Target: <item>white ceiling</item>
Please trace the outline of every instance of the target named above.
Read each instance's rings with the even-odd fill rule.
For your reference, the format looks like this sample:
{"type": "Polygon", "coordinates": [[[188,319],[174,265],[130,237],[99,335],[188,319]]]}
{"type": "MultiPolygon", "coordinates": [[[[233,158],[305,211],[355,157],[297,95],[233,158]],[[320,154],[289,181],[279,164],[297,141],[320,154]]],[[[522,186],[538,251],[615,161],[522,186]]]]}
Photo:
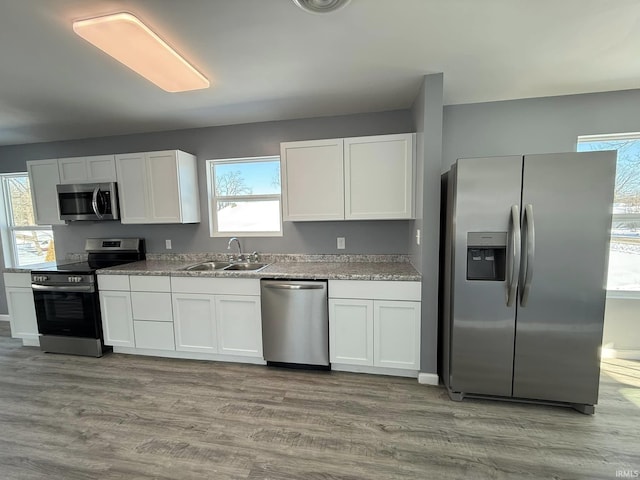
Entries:
{"type": "Polygon", "coordinates": [[[0,0],[0,145],[16,144],[272,120],[410,108],[424,73],[444,72],[445,105],[544,96],[640,88],[640,1],[634,0],[354,0],[344,9],[324,16],[305,13],[288,0],[0,0]],[[211,89],[173,94],[162,91],[76,36],[70,27],[73,19],[125,10],[137,15],[200,69],[213,82],[211,89]]]}

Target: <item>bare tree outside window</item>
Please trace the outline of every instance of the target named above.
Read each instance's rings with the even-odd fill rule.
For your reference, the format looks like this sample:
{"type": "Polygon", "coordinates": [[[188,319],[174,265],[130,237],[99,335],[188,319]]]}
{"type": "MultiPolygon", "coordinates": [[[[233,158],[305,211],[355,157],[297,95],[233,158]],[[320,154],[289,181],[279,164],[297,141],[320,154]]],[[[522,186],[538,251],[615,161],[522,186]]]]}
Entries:
{"type": "MultiPolygon", "coordinates": [[[[215,181],[215,188],[216,196],[222,197],[227,196],[234,196],[249,195],[252,193],[252,189],[246,185],[246,182],[239,170],[234,171],[228,171],[216,176],[215,181]]],[[[227,207],[235,207],[237,203],[231,202],[221,202],[223,201],[217,203],[217,211],[227,207]]]]}

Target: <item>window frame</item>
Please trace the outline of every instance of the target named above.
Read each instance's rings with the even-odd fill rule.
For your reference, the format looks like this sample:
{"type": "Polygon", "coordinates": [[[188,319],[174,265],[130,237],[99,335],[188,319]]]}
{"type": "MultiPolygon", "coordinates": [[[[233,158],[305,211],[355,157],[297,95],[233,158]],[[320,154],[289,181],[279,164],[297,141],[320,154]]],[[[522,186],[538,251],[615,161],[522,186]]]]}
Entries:
{"type": "MultiPolygon", "coordinates": [[[[51,225],[36,225],[18,226],[14,225],[13,206],[10,197],[9,189],[7,185],[8,179],[12,178],[25,177],[29,180],[28,172],[13,172],[0,174],[0,188],[1,192],[0,205],[1,209],[0,216],[0,233],[2,245],[4,262],[5,267],[10,268],[27,268],[33,265],[48,265],[55,264],[56,261],[21,264],[18,253],[18,248],[16,242],[16,232],[25,231],[42,231],[51,232],[52,241],[54,241],[54,232],[51,225]]],[[[33,196],[31,190],[31,182],[29,181],[30,195],[33,209],[33,196]]],[[[34,212],[34,223],[35,221],[35,210],[34,212]]]]}
{"type": "Polygon", "coordinates": [[[212,159],[205,162],[207,178],[207,193],[210,237],[283,237],[282,189],[282,181],[280,180],[280,194],[262,194],[258,195],[250,194],[241,195],[219,196],[215,190],[215,166],[227,164],[244,164],[249,163],[272,162],[277,161],[280,165],[280,179],[282,178],[282,163],[279,155],[269,155],[271,156],[243,157],[219,159],[212,159]],[[256,231],[220,232],[218,229],[218,222],[216,204],[221,201],[236,202],[267,201],[273,201],[278,200],[279,222],[279,231],[256,231]]]}
{"type": "MultiPolygon", "coordinates": [[[[629,133],[609,134],[585,135],[578,135],[576,145],[576,151],[580,151],[578,149],[580,144],[599,142],[609,142],[629,140],[636,140],[640,142],[640,132],[627,132],[629,133]]],[[[640,299],[640,290],[634,290],[612,289],[607,288],[606,294],[608,298],[635,298],[640,299]]],[[[640,220],[640,213],[634,212],[632,213],[612,213],[612,219],[610,233],[610,240],[614,224],[618,222],[629,221],[635,221],[640,220]]],[[[619,160],[617,156],[616,163],[619,160]]],[[[610,251],[606,253],[609,255],[610,251]]],[[[609,275],[607,270],[607,276],[609,275]]]]}

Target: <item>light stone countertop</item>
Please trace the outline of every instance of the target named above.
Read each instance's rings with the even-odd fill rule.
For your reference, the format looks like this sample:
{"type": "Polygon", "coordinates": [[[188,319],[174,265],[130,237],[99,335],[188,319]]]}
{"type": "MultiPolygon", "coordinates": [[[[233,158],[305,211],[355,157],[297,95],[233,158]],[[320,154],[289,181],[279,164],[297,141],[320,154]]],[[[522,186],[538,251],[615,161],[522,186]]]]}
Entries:
{"type": "MultiPolygon", "coordinates": [[[[421,281],[421,276],[409,262],[406,256],[402,255],[304,255],[266,254],[262,256],[260,262],[270,264],[260,271],[184,271],[185,267],[209,260],[226,260],[226,255],[218,254],[147,254],[147,260],[98,270],[98,274],[111,275],[146,275],[155,276],[166,275],[187,277],[254,278],[294,279],[368,280],[421,281]]],[[[2,269],[6,273],[27,273],[45,265],[33,265],[27,267],[2,269]]],[[[83,260],[81,253],[75,257],[67,259],[66,263],[83,260]]]]}
{"type": "Polygon", "coordinates": [[[388,262],[340,261],[336,262],[326,261],[313,262],[305,261],[278,261],[271,263],[265,268],[259,271],[227,271],[223,270],[207,271],[184,271],[185,267],[204,260],[185,260],[150,259],[142,261],[98,270],[97,274],[112,275],[164,275],[188,277],[252,278],[299,279],[363,280],[421,281],[421,276],[409,262],[388,262]]]}

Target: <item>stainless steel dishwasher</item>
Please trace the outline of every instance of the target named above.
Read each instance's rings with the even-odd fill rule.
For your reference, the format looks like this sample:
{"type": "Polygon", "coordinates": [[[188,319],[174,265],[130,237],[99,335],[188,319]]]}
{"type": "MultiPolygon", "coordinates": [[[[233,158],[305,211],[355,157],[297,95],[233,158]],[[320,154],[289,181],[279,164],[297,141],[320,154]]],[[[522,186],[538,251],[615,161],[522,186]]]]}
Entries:
{"type": "Polygon", "coordinates": [[[286,366],[306,366],[322,368],[329,368],[327,281],[295,281],[261,280],[261,302],[263,349],[264,357],[268,364],[286,366]]]}

